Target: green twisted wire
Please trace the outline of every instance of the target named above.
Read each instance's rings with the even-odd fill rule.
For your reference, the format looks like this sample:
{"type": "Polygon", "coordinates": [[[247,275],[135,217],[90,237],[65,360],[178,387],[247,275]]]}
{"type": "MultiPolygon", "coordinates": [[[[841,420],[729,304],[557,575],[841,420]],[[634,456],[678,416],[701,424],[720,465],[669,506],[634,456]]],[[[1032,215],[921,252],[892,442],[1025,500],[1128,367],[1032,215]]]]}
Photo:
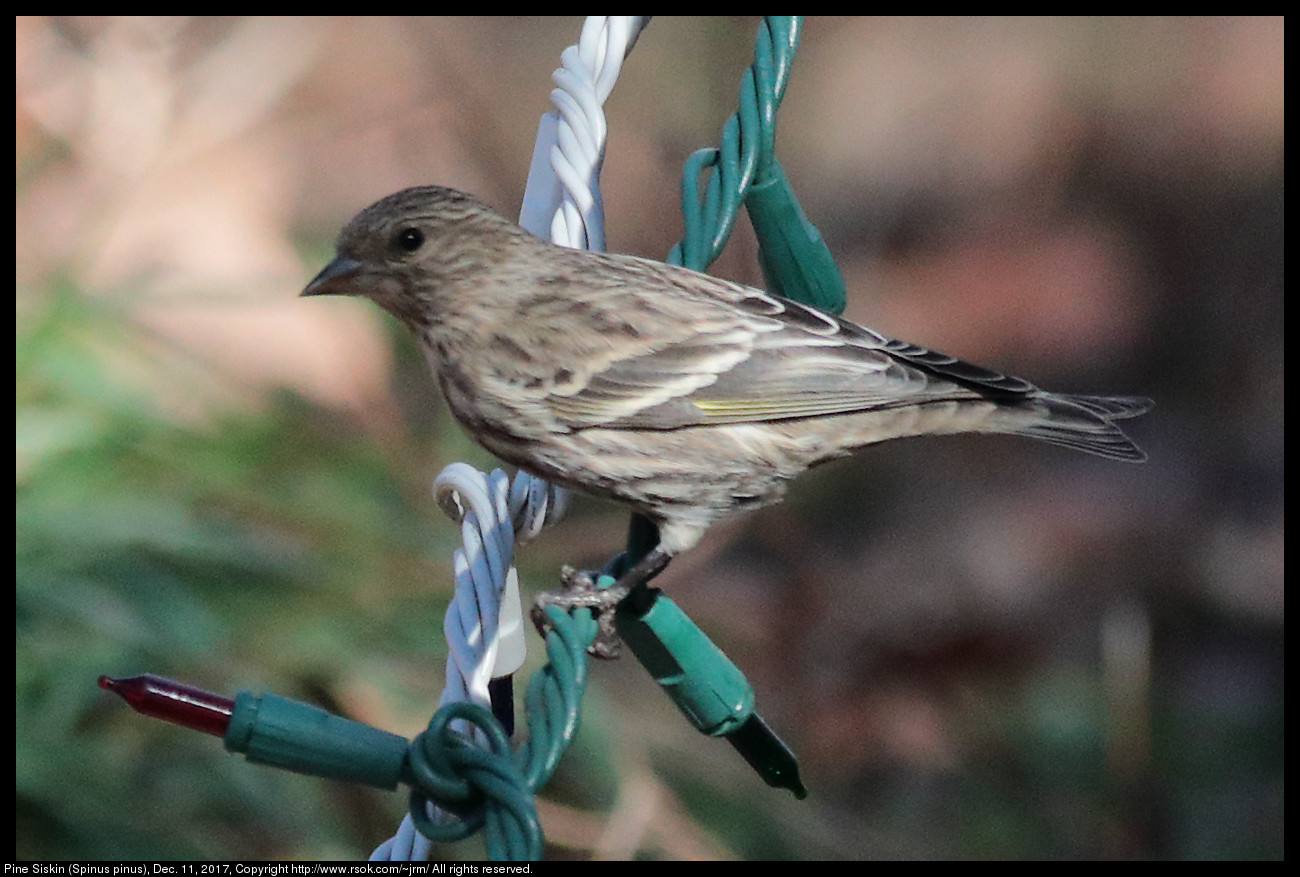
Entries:
{"type": "Polygon", "coordinates": [[[544,842],[536,810],[534,792],[548,781],[577,731],[582,696],[587,677],[586,650],[599,628],[589,609],[571,614],[553,606],[546,610],[552,625],[545,639],[549,663],[534,674],[524,695],[529,739],[515,751],[500,724],[488,709],[468,702],[449,703],[437,711],[425,731],[410,744],[405,781],[412,787],[409,809],[416,828],[432,841],[456,841],[483,829],[489,853],[494,860],[539,860],[544,842]],[[487,748],[481,748],[451,726],[458,719],[480,728],[487,742],[487,748]],[[455,817],[436,822],[428,816],[430,803],[455,817]]]}
{"type": "Polygon", "coordinates": [[[682,177],[681,203],[684,223],[683,239],[673,247],[665,261],[702,271],[719,255],[729,237],[741,204],[756,178],[765,180],[771,173],[775,135],[775,117],[787,85],[791,63],[798,44],[802,20],[797,16],[768,16],[761,22],[755,42],[755,59],[741,77],[737,110],[723,124],[719,148],[700,148],[685,161],[682,177]],[[702,203],[697,185],[701,173],[710,170],[702,203]]]}

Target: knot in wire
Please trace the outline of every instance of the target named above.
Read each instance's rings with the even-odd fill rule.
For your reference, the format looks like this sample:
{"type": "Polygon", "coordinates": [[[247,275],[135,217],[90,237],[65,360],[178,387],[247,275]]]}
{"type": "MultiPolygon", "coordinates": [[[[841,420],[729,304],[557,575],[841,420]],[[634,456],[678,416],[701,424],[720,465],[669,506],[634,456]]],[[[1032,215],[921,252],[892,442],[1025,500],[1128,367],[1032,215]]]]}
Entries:
{"type": "Polygon", "coordinates": [[[520,770],[508,738],[489,710],[464,701],[447,704],[435,713],[427,729],[413,741],[408,751],[407,780],[412,787],[409,811],[417,829],[432,841],[457,841],[485,828],[489,840],[504,843],[507,859],[529,859],[541,857],[542,836],[531,788],[520,770]],[[453,725],[472,725],[481,744],[472,741],[453,725]],[[430,803],[444,812],[440,821],[430,818],[430,803]]]}
{"type": "Polygon", "coordinates": [[[410,822],[421,835],[433,841],[458,841],[482,829],[495,858],[524,860],[540,858],[544,844],[532,793],[549,779],[577,730],[580,704],[587,677],[585,653],[598,628],[590,613],[579,613],[577,617],[551,607],[553,627],[546,639],[548,662],[531,680],[524,700],[528,704],[529,737],[517,752],[493,715],[484,707],[465,701],[448,702],[435,713],[428,727],[410,744],[403,781],[410,785],[410,822]]]}
{"type": "Polygon", "coordinates": [[[530,541],[538,535],[543,528],[562,518],[567,508],[568,494],[564,488],[524,472],[517,472],[511,484],[508,500],[508,508],[517,539],[522,542],[530,541]]]}
{"type": "Polygon", "coordinates": [[[567,508],[567,493],[561,488],[519,470],[506,488],[508,477],[500,468],[486,475],[467,464],[458,462],[449,464],[434,481],[435,500],[447,516],[463,524],[467,522],[482,533],[482,542],[493,546],[502,540],[501,525],[508,520],[516,538],[521,541],[528,541],[537,536],[544,527],[556,522],[567,508]],[[496,521],[490,526],[483,526],[488,521],[496,521]]]}

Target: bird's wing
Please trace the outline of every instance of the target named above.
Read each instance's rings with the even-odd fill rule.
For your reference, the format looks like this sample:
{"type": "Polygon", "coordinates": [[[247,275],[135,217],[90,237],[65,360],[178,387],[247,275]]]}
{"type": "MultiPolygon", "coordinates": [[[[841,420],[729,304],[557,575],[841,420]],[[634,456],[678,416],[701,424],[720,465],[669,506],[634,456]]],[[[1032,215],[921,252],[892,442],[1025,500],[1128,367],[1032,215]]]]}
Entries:
{"type": "Polygon", "coordinates": [[[599,322],[615,335],[597,366],[589,356],[581,379],[547,387],[544,405],[569,429],[603,426],[625,429],[659,429],[811,417],[956,399],[986,398],[1014,403],[1038,392],[1033,385],[921,347],[889,339],[869,329],[761,291],[664,264],[623,256],[599,255],[598,259],[622,270],[603,274],[619,278],[584,300],[585,318],[599,312],[599,322]]]}

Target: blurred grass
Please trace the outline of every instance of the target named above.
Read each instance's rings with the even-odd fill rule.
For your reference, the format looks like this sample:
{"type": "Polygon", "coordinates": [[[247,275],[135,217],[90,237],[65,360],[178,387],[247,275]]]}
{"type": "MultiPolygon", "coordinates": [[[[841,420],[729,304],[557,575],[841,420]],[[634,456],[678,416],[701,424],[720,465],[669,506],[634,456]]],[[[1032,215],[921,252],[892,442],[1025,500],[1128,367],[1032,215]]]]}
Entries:
{"type": "Polygon", "coordinates": [[[27,297],[47,305],[20,315],[17,336],[17,441],[19,462],[16,529],[17,788],[19,858],[278,857],[294,853],[282,846],[285,836],[328,850],[339,832],[338,817],[322,785],[241,765],[222,753],[219,742],[138,718],[93,687],[96,676],[157,672],[226,692],[236,682],[270,686],[301,697],[396,677],[364,671],[377,662],[438,664],[430,642],[416,631],[439,628],[445,585],[440,581],[418,599],[399,590],[411,586],[438,537],[417,531],[422,516],[403,502],[384,460],[356,430],[287,394],[276,394],[262,411],[225,414],[212,423],[180,425],[160,415],[147,397],[120,376],[133,368],[164,371],[180,354],[155,350],[109,301],[92,301],[66,286],[27,297]]]}

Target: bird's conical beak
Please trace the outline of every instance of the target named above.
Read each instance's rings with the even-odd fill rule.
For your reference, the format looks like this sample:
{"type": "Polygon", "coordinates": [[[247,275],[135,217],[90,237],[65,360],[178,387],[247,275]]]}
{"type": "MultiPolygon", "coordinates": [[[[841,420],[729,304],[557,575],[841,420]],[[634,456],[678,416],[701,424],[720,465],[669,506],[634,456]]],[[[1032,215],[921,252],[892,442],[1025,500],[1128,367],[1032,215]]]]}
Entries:
{"type": "Polygon", "coordinates": [[[355,294],[352,283],[358,275],[362,266],[360,262],[352,258],[340,255],[330,262],[301,292],[300,296],[328,295],[330,294],[343,295],[355,294]]]}

